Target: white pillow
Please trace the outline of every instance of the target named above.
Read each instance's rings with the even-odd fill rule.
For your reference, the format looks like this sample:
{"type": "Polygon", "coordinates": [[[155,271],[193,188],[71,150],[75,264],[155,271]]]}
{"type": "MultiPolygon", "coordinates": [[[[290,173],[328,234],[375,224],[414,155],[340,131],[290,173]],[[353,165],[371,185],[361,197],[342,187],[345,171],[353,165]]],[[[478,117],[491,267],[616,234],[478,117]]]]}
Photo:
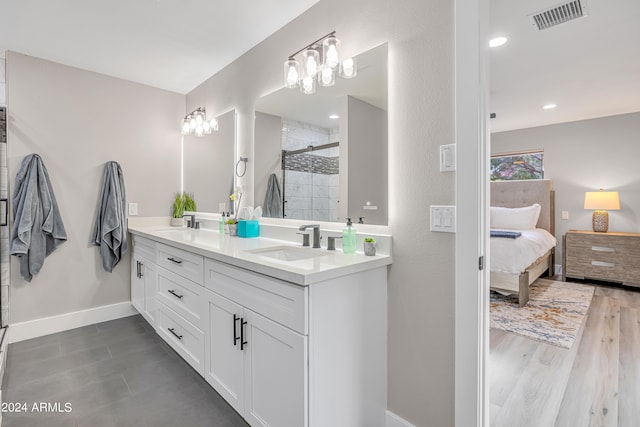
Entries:
{"type": "Polygon", "coordinates": [[[511,229],[520,230],[535,229],[537,224],[541,209],[540,204],[534,204],[530,206],[519,208],[491,207],[490,216],[490,228],[495,229],[511,229]]]}

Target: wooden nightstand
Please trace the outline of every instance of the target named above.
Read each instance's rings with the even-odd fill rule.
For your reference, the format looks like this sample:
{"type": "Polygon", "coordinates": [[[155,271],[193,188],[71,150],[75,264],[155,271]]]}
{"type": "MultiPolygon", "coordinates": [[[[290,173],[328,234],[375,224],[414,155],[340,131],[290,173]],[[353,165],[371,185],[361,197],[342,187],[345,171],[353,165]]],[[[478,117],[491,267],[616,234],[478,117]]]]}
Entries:
{"type": "Polygon", "coordinates": [[[583,279],[587,278],[621,283],[625,285],[640,287],[640,233],[600,232],[569,230],[563,237],[563,282],[567,278],[583,279]]]}

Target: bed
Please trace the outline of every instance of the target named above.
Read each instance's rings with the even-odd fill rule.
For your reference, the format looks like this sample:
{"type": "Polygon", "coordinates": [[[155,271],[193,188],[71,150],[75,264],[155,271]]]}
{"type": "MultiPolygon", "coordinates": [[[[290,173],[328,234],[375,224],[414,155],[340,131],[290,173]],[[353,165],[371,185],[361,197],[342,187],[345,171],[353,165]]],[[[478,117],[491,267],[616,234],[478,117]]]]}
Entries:
{"type": "Polygon", "coordinates": [[[548,278],[554,275],[555,236],[554,215],[554,193],[551,180],[523,180],[521,181],[497,181],[491,182],[491,207],[519,208],[539,204],[541,208],[536,227],[538,229],[546,230],[552,237],[553,245],[525,267],[509,267],[510,260],[499,258],[494,259],[494,251],[499,255],[496,244],[504,246],[510,240],[520,242],[520,238],[533,236],[533,240],[544,240],[540,236],[547,233],[526,230],[522,230],[522,236],[515,239],[491,238],[490,288],[501,293],[512,294],[517,294],[520,307],[525,306],[529,299],[529,286],[546,272],[548,278]]]}

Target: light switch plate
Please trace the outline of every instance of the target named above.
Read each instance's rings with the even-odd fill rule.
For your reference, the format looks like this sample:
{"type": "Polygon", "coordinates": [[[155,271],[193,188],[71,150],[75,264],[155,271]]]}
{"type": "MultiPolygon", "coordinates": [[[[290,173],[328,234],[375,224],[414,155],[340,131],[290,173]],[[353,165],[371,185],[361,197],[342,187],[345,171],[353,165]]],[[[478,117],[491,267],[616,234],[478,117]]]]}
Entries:
{"type": "Polygon", "coordinates": [[[447,232],[455,233],[456,229],[456,206],[430,206],[430,231],[447,232]]]}
{"type": "Polygon", "coordinates": [[[456,171],[456,144],[450,144],[448,145],[440,145],[440,172],[456,171]]]}
{"type": "Polygon", "coordinates": [[[568,220],[569,218],[569,211],[562,211],[562,217],[561,215],[562,220],[568,220]]]}
{"type": "Polygon", "coordinates": [[[138,215],[138,204],[133,202],[128,204],[128,213],[130,216],[134,216],[138,215]]]}

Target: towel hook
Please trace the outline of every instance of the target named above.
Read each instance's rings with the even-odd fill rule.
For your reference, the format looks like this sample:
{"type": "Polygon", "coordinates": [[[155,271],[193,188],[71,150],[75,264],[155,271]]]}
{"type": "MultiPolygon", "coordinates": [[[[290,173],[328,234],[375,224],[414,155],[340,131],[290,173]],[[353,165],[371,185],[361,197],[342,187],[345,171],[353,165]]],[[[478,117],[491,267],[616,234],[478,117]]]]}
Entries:
{"type": "Polygon", "coordinates": [[[237,163],[236,162],[235,172],[237,177],[242,177],[245,175],[247,166],[248,158],[246,157],[240,157],[237,163]],[[238,168],[241,162],[244,162],[244,167],[241,173],[238,172],[238,168]]]}

